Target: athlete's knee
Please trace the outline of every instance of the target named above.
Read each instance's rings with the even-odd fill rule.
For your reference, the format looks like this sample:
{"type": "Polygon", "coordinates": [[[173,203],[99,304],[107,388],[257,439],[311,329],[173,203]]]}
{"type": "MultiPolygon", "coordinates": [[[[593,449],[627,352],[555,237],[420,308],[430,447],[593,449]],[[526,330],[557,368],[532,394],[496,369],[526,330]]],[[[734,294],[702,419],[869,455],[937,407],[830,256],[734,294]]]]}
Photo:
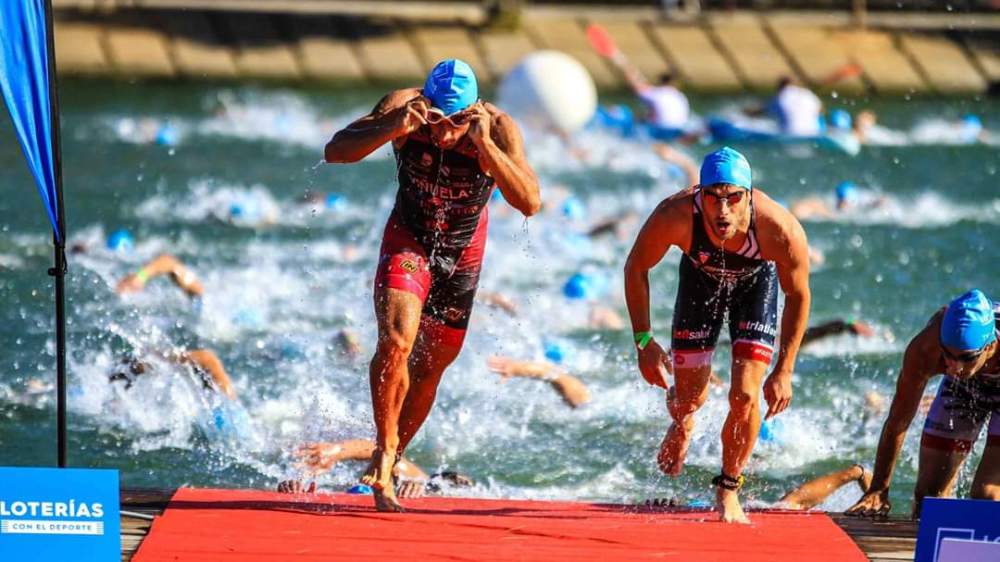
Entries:
{"type": "Polygon", "coordinates": [[[1000,500],[1000,484],[996,483],[974,483],[970,490],[970,498],[975,499],[991,500],[995,501],[1000,500]]]}
{"type": "Polygon", "coordinates": [[[378,343],[378,355],[382,357],[386,360],[394,361],[406,361],[412,352],[413,348],[414,336],[398,329],[389,329],[380,335],[378,343]]]}
{"type": "Polygon", "coordinates": [[[737,387],[730,389],[728,396],[731,414],[743,417],[748,417],[754,408],[759,408],[759,398],[758,393],[737,387]]]}
{"type": "Polygon", "coordinates": [[[681,420],[695,413],[704,403],[707,397],[702,395],[681,400],[676,398],[668,400],[668,410],[674,420],[681,420]]]}

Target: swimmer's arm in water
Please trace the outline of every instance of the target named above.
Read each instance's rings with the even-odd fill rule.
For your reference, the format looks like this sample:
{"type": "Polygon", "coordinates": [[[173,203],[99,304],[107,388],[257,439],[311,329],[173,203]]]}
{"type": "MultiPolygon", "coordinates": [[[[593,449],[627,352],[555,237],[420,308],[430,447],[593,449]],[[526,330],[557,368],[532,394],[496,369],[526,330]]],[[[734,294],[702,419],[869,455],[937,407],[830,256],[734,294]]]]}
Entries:
{"type": "MultiPolygon", "coordinates": [[[[366,461],[370,460],[375,449],[375,445],[373,441],[366,439],[352,439],[335,442],[324,442],[310,443],[302,446],[293,454],[298,460],[298,465],[316,474],[327,471],[339,462],[347,460],[366,461]]],[[[404,457],[396,465],[397,476],[403,479],[426,481],[429,477],[418,465],[404,457]]]]}
{"type": "Polygon", "coordinates": [[[501,293],[493,291],[480,291],[477,295],[477,299],[492,307],[499,308],[503,310],[512,316],[517,316],[517,305],[508,297],[501,293]]]}
{"type": "Polygon", "coordinates": [[[480,166],[495,179],[505,200],[528,218],[541,210],[540,192],[537,177],[527,160],[520,131],[512,118],[491,104],[487,103],[478,103],[472,106],[476,114],[473,118],[467,134],[476,146],[479,152],[480,166]]]}
{"type": "Polygon", "coordinates": [[[908,429],[920,405],[924,391],[934,372],[937,362],[931,346],[936,346],[936,338],[929,325],[909,343],[904,354],[902,367],[888,415],[881,432],[874,465],[872,482],[868,492],[853,506],[847,510],[847,514],[875,516],[888,514],[891,507],[889,500],[889,490],[895,466],[908,429]]]}
{"type": "Polygon", "coordinates": [[[764,419],[771,418],[787,408],[792,398],[791,380],[797,355],[807,326],[811,299],[809,283],[809,256],[807,239],[801,224],[787,211],[764,194],[758,205],[762,225],[769,223],[770,228],[759,228],[761,250],[763,257],[774,261],[780,286],[785,295],[785,303],[780,326],[780,344],[776,365],[764,384],[764,396],[769,407],[764,419]]]}
{"type": "Polygon", "coordinates": [[[179,260],[170,254],[161,254],[141,267],[137,272],[128,275],[118,282],[116,292],[120,294],[141,291],[149,280],[161,275],[169,274],[173,282],[191,297],[203,296],[204,288],[194,273],[179,260]]]}
{"type": "Polygon", "coordinates": [[[803,346],[824,338],[846,332],[849,332],[862,337],[871,337],[874,333],[873,329],[865,322],[858,320],[848,321],[836,319],[806,329],[802,339],[803,346]]]}
{"type": "Polygon", "coordinates": [[[693,160],[682,152],[667,145],[662,143],[654,143],[653,148],[654,152],[663,160],[673,164],[680,168],[685,173],[685,187],[689,187],[698,183],[698,179],[700,172],[698,167],[693,160]]]}
{"type": "MultiPolygon", "coordinates": [[[[626,302],[634,333],[651,332],[649,279],[648,272],[660,262],[671,246],[677,246],[684,252],[690,247],[692,216],[692,190],[688,189],[663,200],[653,212],[642,227],[626,261],[624,272],[626,302]]],[[[638,354],[639,368],[643,377],[649,384],[667,388],[667,374],[673,370],[667,355],[653,337],[638,354]]]]}
{"type": "Polygon", "coordinates": [[[505,379],[509,377],[516,377],[535,378],[547,381],[552,385],[570,407],[576,408],[590,401],[590,392],[584,383],[577,378],[563,371],[553,364],[540,361],[520,361],[500,356],[492,356],[487,361],[489,368],[505,379]]]}
{"type": "Polygon", "coordinates": [[[210,375],[214,383],[224,395],[230,399],[236,399],[236,394],[235,389],[220,359],[213,351],[206,349],[197,349],[195,350],[181,352],[176,355],[176,362],[182,364],[189,364],[202,369],[210,375]]]}
{"type": "Polygon", "coordinates": [[[326,163],[350,163],[359,161],[386,143],[411,133],[427,122],[425,116],[430,106],[417,87],[392,91],[380,100],[371,113],[356,120],[335,134],[325,147],[324,155],[326,163]]]}

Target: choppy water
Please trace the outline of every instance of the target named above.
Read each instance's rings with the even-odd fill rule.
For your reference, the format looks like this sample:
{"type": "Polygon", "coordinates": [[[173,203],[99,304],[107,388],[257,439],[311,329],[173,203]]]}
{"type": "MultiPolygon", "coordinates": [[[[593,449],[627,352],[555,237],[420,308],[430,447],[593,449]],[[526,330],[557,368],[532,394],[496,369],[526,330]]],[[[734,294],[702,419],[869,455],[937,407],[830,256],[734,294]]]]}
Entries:
{"type": "MultiPolygon", "coordinates": [[[[181,485],[267,487],[297,472],[289,454],[299,443],[372,435],[366,365],[375,332],[370,289],[381,229],[394,197],[394,166],[387,147],[357,166],[317,166],[323,143],[335,129],[368,109],[381,93],[70,81],[63,86],[66,199],[71,242],[88,248],[69,262],[70,462],[79,466],[118,467],[125,486],[181,485]],[[165,365],[127,392],[106,382],[119,354],[198,346],[217,350],[235,381],[251,427],[236,437],[212,431],[212,406],[182,369],[165,365]],[[112,291],[117,280],[163,250],[183,258],[204,281],[207,297],[196,307],[165,280],[155,280],[145,293],[121,298],[112,291]],[[343,357],[333,339],[343,327],[358,332],[365,350],[357,360],[343,357]],[[104,247],[107,234],[126,227],[137,237],[134,251],[113,253],[104,247]],[[300,202],[306,191],[343,196],[333,208],[300,202]]],[[[606,237],[589,241],[577,234],[599,219],[628,210],[644,216],[682,181],[643,146],[591,131],[577,140],[590,162],[569,159],[557,140],[531,136],[527,147],[552,209],[529,221],[494,207],[482,289],[503,292],[517,302],[518,316],[477,304],[465,350],[444,379],[435,409],[408,453],[428,470],[450,466],[476,478],[475,495],[635,501],[654,496],[709,497],[708,479],[719,470],[719,430],[727,407],[724,390],[716,389],[702,412],[684,476],[673,481],[659,475],[652,459],[668,423],[661,392],[644,384],[634,365],[629,332],[588,328],[589,304],[566,300],[560,288],[573,272],[588,271],[607,278],[609,290],[597,300],[625,315],[620,272],[635,229],[622,240],[606,237]],[[566,368],[590,385],[593,403],[572,411],[541,382],[518,379],[502,383],[485,365],[492,353],[538,359],[553,341],[564,349],[566,368]],[[565,218],[559,198],[571,189],[586,205],[585,217],[565,218]]],[[[851,180],[889,199],[883,208],[805,224],[811,241],[827,258],[812,274],[813,322],[850,315],[873,322],[879,335],[869,341],[843,335],[805,348],[798,363],[793,406],[753,454],[749,496],[768,503],[808,477],[858,461],[872,463],[882,416],[865,413],[863,395],[868,389],[890,394],[905,343],[947,299],[974,285],[1000,296],[998,149],[948,143],[950,123],[972,110],[994,131],[1000,129],[996,100],[829,102],[854,109],[875,106],[884,125],[899,132],[892,146],[866,147],[857,158],[805,149],[746,148],[759,187],[786,202],[809,195],[829,197],[838,181],[851,180]]],[[[0,350],[0,465],[43,465],[54,463],[54,396],[43,388],[53,379],[48,228],[8,124],[0,150],[0,350]]],[[[676,249],[652,275],[655,329],[667,332],[676,284],[676,249]]],[[[894,484],[893,501],[905,513],[913,489],[920,417],[910,430],[894,484]]],[[[321,484],[340,489],[354,481],[361,466],[347,464],[322,477],[321,484]]],[[[722,110],[747,100],[713,97],[693,102],[701,112],[722,110]]],[[[859,495],[851,486],[824,506],[841,510],[859,495]]],[[[722,345],[715,365],[727,379],[728,347],[722,345]]],[[[959,484],[964,491],[972,478],[967,467],[959,484]]],[[[697,158],[711,147],[689,149],[697,158]]]]}

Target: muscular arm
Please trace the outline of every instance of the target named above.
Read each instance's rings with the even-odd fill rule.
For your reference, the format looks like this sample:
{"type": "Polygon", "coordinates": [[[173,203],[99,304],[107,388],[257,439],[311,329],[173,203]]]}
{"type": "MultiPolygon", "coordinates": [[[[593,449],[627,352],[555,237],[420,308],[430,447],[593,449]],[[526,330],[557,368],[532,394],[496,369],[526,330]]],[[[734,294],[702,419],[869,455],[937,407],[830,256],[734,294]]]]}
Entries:
{"type": "Polygon", "coordinates": [[[326,163],[349,163],[359,161],[386,143],[406,133],[402,130],[403,118],[408,110],[406,104],[421,94],[418,88],[408,88],[391,92],[384,97],[370,113],[356,120],[335,134],[325,147],[324,154],[326,163]]]}
{"type": "Polygon", "coordinates": [[[491,117],[490,134],[476,143],[480,153],[480,164],[496,181],[505,200],[527,217],[539,212],[541,205],[538,180],[525,155],[522,138],[515,122],[507,115],[491,104],[486,103],[482,105],[491,117]]]}
{"type": "Polygon", "coordinates": [[[141,267],[137,272],[128,275],[119,282],[116,287],[116,292],[123,293],[141,291],[149,280],[161,275],[169,274],[173,282],[191,297],[203,296],[204,288],[193,272],[174,256],[167,254],[161,254],[141,267]]]}
{"type": "MultiPolygon", "coordinates": [[[[311,443],[301,446],[295,453],[301,464],[315,472],[322,472],[330,469],[339,462],[347,460],[364,461],[369,461],[375,450],[375,443],[368,439],[350,439],[337,442],[323,442],[311,443]]],[[[428,475],[417,465],[403,456],[397,464],[395,469],[401,478],[414,480],[428,480],[428,475]]]]}
{"type": "Polygon", "coordinates": [[[202,369],[210,375],[214,383],[224,395],[230,399],[236,399],[236,393],[233,385],[220,359],[213,351],[206,349],[198,349],[180,353],[177,357],[177,362],[183,364],[190,364],[202,369]]]}
{"type": "Polygon", "coordinates": [[[649,286],[648,273],[663,257],[672,245],[678,245],[683,251],[688,246],[691,220],[689,212],[685,213],[685,205],[690,205],[689,201],[684,200],[682,196],[690,192],[686,191],[666,199],[658,205],[641,229],[627,259],[624,272],[626,301],[634,333],[648,331],[651,325],[649,311],[649,286]]]}
{"type": "Polygon", "coordinates": [[[491,370],[499,374],[503,377],[520,377],[540,379],[549,382],[570,407],[576,408],[590,402],[590,392],[584,383],[576,377],[565,372],[555,365],[546,361],[519,361],[511,358],[499,356],[494,356],[489,358],[487,362],[491,370]]]}
{"type": "Polygon", "coordinates": [[[877,450],[872,482],[869,493],[888,491],[897,460],[904,441],[906,432],[918,409],[926,386],[933,373],[934,360],[929,360],[921,342],[925,337],[926,327],[908,346],[904,355],[902,368],[897,381],[896,392],[893,398],[887,418],[883,426],[877,450]]]}
{"type": "Polygon", "coordinates": [[[776,253],[775,260],[780,285],[785,295],[785,307],[782,313],[779,354],[774,371],[791,377],[802,340],[807,327],[811,296],[809,285],[809,270],[808,247],[806,236],[799,222],[787,212],[781,209],[784,225],[781,245],[783,248],[776,253]]]}

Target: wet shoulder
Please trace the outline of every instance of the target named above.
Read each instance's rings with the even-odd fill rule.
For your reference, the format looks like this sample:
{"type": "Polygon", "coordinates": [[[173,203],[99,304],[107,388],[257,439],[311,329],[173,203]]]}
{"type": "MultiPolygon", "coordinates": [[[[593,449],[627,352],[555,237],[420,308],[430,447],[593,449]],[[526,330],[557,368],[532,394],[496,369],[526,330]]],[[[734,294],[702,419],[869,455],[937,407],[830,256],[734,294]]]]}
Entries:
{"type": "Polygon", "coordinates": [[[939,340],[940,325],[946,308],[942,307],[931,316],[926,324],[911,340],[907,347],[905,354],[907,359],[923,367],[928,372],[936,373],[942,370],[940,363],[941,359],[939,340]]]}
{"type": "Polygon", "coordinates": [[[660,202],[656,209],[656,213],[666,218],[674,220],[685,220],[690,221],[694,210],[694,201],[696,190],[693,186],[681,190],[674,194],[669,196],[660,202]]]}
{"type": "MultiPolygon", "coordinates": [[[[761,245],[762,252],[768,260],[773,260],[776,253],[787,253],[789,249],[798,245],[806,246],[803,244],[795,244],[799,241],[805,242],[805,232],[801,225],[792,213],[769,197],[766,193],[755,188],[754,193],[754,218],[756,235],[761,245]]],[[[801,249],[807,253],[807,246],[801,249]]]]}

